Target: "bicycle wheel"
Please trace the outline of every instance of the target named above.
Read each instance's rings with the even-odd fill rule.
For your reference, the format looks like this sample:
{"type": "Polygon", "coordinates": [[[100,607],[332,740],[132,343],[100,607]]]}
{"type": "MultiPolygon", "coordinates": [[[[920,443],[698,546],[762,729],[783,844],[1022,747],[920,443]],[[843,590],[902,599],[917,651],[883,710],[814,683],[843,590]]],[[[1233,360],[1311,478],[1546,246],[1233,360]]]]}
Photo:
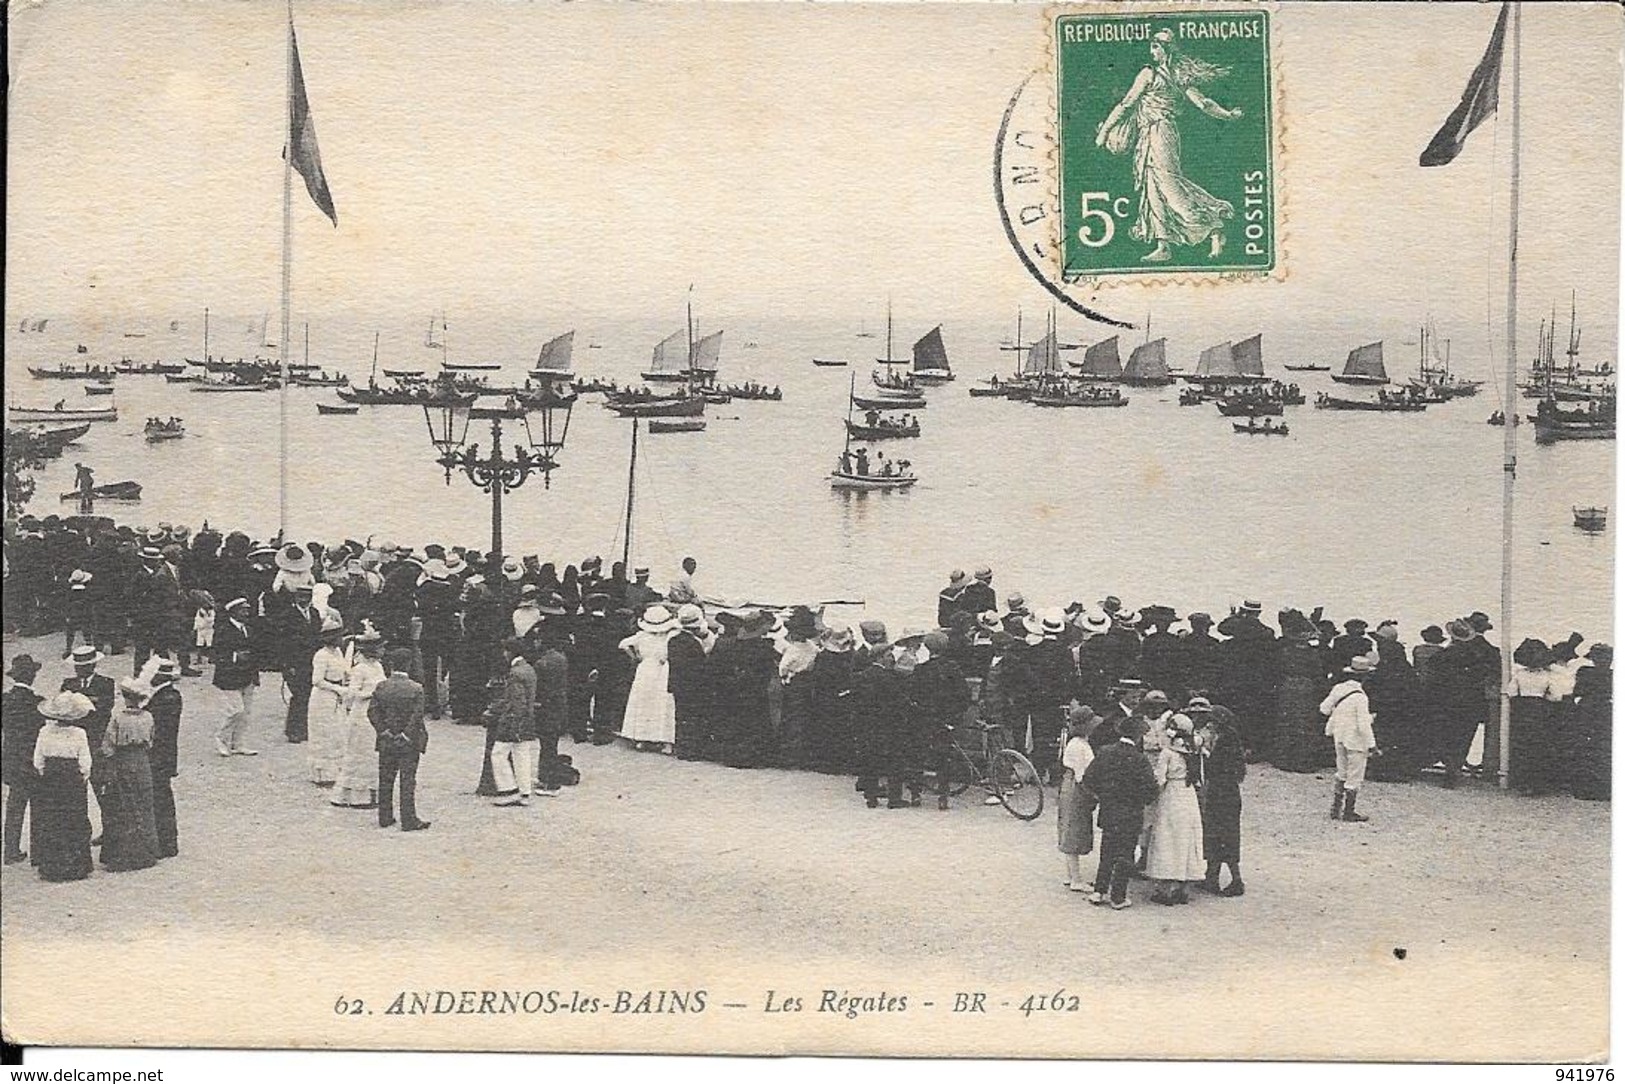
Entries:
{"type": "Polygon", "coordinates": [[[990,769],[990,781],[999,800],[1012,815],[1024,821],[1032,821],[1042,814],[1044,802],[1044,788],[1037,772],[1025,756],[1011,749],[1002,749],[993,754],[990,769]]]}

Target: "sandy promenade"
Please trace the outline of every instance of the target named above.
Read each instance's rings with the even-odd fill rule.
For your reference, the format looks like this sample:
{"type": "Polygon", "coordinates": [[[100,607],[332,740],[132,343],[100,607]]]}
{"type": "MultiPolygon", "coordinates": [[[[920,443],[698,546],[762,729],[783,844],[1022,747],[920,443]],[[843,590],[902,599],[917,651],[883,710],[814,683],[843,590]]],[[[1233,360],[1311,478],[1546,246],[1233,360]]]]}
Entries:
{"type": "MultiPolygon", "coordinates": [[[[483,732],[438,722],[419,776],[419,811],[434,827],[417,835],[377,829],[373,813],[333,808],[305,776],[303,749],[282,741],[280,680],[263,686],[253,735],[261,757],[220,759],[212,749],[219,695],[202,680],[186,681],[178,798],[182,855],[153,869],[49,886],[24,865],[4,867],[0,965],[7,1032],[26,1042],[432,1047],[963,1052],[1578,1060],[1607,1051],[1609,806],[1561,798],[1517,800],[1485,788],[1371,784],[1361,803],[1370,825],[1331,824],[1328,779],[1254,768],[1243,788],[1246,897],[1108,912],[1063,889],[1052,811],[1026,825],[968,795],[950,810],[868,811],[847,778],[687,763],[623,748],[571,746],[584,782],[525,810],[498,809],[473,797],[483,732]],[[386,1012],[396,997],[482,990],[534,995],[520,1012],[386,1012]],[[689,993],[685,1013],[618,1012],[661,990],[689,993]],[[857,1012],[820,1010],[828,991],[857,998],[857,1012]],[[981,992],[988,1012],[954,1012],[955,995],[981,992]],[[1020,1012],[1025,998],[1060,992],[1062,1007],[1020,1012]],[[800,997],[802,1012],[767,1012],[769,990],[778,1006],[800,997]],[[1191,1025],[1166,1026],[1173,1006],[1191,1025]]],[[[7,642],[5,660],[24,649],[47,663],[37,688],[53,690],[66,671],[55,639],[7,642]]],[[[129,671],[126,655],[103,664],[116,677],[129,671]]]]}

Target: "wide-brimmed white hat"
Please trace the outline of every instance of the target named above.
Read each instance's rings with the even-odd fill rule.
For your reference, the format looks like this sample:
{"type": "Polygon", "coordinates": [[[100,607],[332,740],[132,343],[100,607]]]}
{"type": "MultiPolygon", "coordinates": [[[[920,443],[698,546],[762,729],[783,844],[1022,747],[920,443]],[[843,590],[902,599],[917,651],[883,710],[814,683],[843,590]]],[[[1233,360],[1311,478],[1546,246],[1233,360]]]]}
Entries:
{"type": "Polygon", "coordinates": [[[61,692],[42,702],[37,709],[45,718],[61,722],[75,722],[89,716],[94,710],[94,704],[89,698],[79,693],[61,692]]]}
{"type": "Polygon", "coordinates": [[[1029,616],[1022,621],[1025,642],[1030,645],[1036,645],[1044,641],[1043,625],[1037,618],[1029,616]]]}
{"type": "Polygon", "coordinates": [[[312,560],[310,552],[304,547],[297,543],[289,543],[276,552],[275,564],[281,571],[297,574],[301,574],[309,572],[312,566],[312,560]]]}
{"type": "Polygon", "coordinates": [[[74,648],[69,659],[74,666],[89,665],[102,661],[106,656],[95,647],[90,645],[82,645],[74,648]]]}
{"type": "Polygon", "coordinates": [[[652,605],[645,610],[638,622],[639,628],[645,631],[655,633],[668,632],[676,625],[676,618],[662,605],[652,605]]]}
{"type": "Polygon", "coordinates": [[[1086,632],[1097,634],[1103,633],[1109,630],[1111,624],[1111,620],[1104,610],[1097,608],[1092,608],[1083,615],[1079,626],[1086,632]]]}
{"type": "Polygon", "coordinates": [[[678,612],[678,623],[685,629],[703,629],[706,625],[704,612],[699,605],[689,603],[681,606],[678,612]]]}

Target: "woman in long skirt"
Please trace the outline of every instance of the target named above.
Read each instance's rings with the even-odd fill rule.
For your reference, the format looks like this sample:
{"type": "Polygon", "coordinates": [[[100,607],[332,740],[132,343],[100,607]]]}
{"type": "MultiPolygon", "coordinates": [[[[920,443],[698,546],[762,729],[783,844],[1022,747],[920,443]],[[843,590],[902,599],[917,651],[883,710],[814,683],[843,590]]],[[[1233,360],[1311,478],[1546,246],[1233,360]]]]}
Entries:
{"type": "Polygon", "coordinates": [[[675,702],[668,688],[668,639],[677,626],[675,619],[664,606],[655,605],[648,608],[638,622],[638,632],[620,642],[619,648],[637,663],[621,726],[621,736],[637,745],[657,743],[668,754],[672,752],[676,729],[675,702]]]}
{"type": "Polygon", "coordinates": [[[60,693],[41,704],[39,710],[46,720],[36,741],[31,763],[39,776],[30,803],[35,826],[32,844],[40,878],[58,882],[84,879],[92,873],[91,830],[88,814],[87,783],[91,767],[91,753],[82,723],[95,709],[90,699],[78,693],[60,693]]]}
{"type": "Polygon", "coordinates": [[[331,787],[335,785],[344,755],[348,726],[345,699],[350,662],[342,647],[344,631],[342,619],[334,614],[323,624],[320,647],[313,655],[311,689],[309,703],[309,773],[311,781],[318,786],[331,787]]]}
{"type": "Polygon", "coordinates": [[[1068,735],[1061,755],[1062,775],[1058,799],[1058,846],[1065,859],[1067,875],[1064,882],[1073,892],[1088,892],[1093,888],[1080,869],[1080,856],[1091,853],[1093,848],[1093,821],[1095,797],[1080,781],[1095,755],[1088,739],[1102,721],[1088,706],[1072,707],[1068,717],[1068,735]]]}
{"type": "Polygon", "coordinates": [[[149,868],[158,862],[159,848],[153,799],[153,784],[150,754],[154,721],[144,707],[150,695],[147,687],[127,678],[118,685],[124,708],[110,719],[102,745],[112,778],[103,798],[103,826],[101,864],[109,871],[129,871],[149,868]]]}
{"type": "Polygon", "coordinates": [[[1188,716],[1174,715],[1171,725],[1168,744],[1158,752],[1153,774],[1160,789],[1151,820],[1146,876],[1159,883],[1151,896],[1154,902],[1167,904],[1188,903],[1187,882],[1202,881],[1205,875],[1201,817],[1195,785],[1196,781],[1191,742],[1192,724],[1188,716]]]}
{"type": "Polygon", "coordinates": [[[352,641],[359,655],[347,675],[345,701],[345,746],[331,803],[335,806],[363,809],[376,809],[378,773],[377,732],[370,722],[368,713],[373,692],[387,677],[379,658],[384,643],[382,635],[370,628],[352,641]]]}

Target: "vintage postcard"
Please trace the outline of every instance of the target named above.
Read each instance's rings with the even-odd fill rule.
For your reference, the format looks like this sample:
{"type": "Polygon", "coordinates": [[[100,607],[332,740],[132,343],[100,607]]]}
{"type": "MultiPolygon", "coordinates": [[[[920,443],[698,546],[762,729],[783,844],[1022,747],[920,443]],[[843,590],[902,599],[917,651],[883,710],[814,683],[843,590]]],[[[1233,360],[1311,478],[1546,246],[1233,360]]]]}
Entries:
{"type": "Polygon", "coordinates": [[[1612,654],[1623,17],[1616,3],[382,3],[33,3],[9,9],[0,1027],[8,1044],[55,1046],[1550,1063],[1577,1066],[1609,1059],[1612,654]]]}

